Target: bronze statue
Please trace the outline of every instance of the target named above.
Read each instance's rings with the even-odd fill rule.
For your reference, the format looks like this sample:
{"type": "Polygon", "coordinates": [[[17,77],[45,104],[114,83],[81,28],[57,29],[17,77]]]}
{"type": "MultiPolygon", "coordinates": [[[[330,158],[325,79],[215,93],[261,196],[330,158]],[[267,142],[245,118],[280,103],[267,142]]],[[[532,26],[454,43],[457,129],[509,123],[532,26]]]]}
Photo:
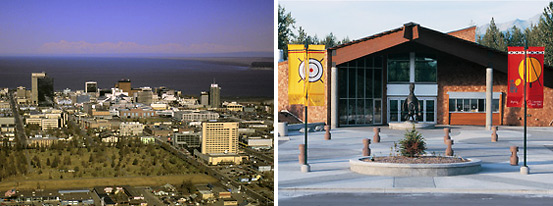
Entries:
{"type": "Polygon", "coordinates": [[[402,111],[406,112],[404,118],[412,122],[416,122],[418,116],[422,116],[422,106],[419,102],[414,93],[415,86],[412,82],[409,87],[410,91],[409,95],[405,100],[402,106],[402,111]]]}

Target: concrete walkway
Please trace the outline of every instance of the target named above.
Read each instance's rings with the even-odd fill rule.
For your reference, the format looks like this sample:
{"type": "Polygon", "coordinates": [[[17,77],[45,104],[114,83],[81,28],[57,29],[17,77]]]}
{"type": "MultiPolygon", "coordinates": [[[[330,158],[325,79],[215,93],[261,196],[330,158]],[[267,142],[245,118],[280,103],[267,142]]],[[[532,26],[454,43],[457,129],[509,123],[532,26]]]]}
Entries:
{"type": "MultiPolygon", "coordinates": [[[[530,175],[520,175],[520,167],[523,163],[523,142],[522,127],[499,126],[499,142],[491,142],[491,131],[487,131],[484,127],[472,126],[452,126],[450,135],[454,142],[453,149],[456,155],[466,158],[476,158],[482,160],[482,171],[478,174],[443,177],[409,177],[371,176],[358,174],[349,170],[349,159],[358,158],[362,152],[362,138],[368,138],[372,140],[374,134],[371,127],[340,128],[332,131],[332,140],[324,141],[324,132],[315,132],[309,133],[308,152],[308,162],[311,166],[311,173],[302,173],[297,159],[299,154],[298,145],[303,143],[305,137],[300,133],[293,133],[279,141],[278,156],[278,175],[279,199],[287,198],[316,193],[359,192],[382,193],[463,193],[494,194],[527,194],[553,196],[553,127],[532,127],[528,129],[528,165],[530,169],[530,175]],[[519,166],[509,166],[511,145],[519,146],[519,166]]],[[[373,155],[384,156],[390,155],[393,145],[403,138],[405,131],[389,129],[385,126],[381,126],[381,143],[372,143],[370,147],[373,155]]],[[[425,138],[427,146],[427,153],[444,154],[446,147],[443,141],[443,126],[435,129],[419,130],[425,138]]]]}

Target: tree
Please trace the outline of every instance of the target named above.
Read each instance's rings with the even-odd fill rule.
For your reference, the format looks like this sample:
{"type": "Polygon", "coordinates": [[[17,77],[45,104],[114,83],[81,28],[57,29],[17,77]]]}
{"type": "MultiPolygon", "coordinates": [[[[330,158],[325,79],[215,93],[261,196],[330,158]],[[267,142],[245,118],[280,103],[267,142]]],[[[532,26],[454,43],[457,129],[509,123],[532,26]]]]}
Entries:
{"type": "Polygon", "coordinates": [[[553,66],[553,52],[552,54],[553,48],[553,1],[551,2],[550,2],[548,6],[544,8],[544,11],[538,25],[539,31],[540,36],[545,47],[545,51],[544,64],[548,65],[553,66]]]}
{"type": "Polygon", "coordinates": [[[278,49],[282,49],[284,51],[284,55],[286,58],[287,54],[287,45],[294,36],[294,32],[291,30],[295,28],[295,20],[292,16],[290,12],[287,13],[284,7],[282,7],[279,3],[278,10],[278,49]]]}
{"type": "Polygon", "coordinates": [[[494,21],[494,18],[492,17],[490,24],[486,31],[486,32],[483,37],[479,39],[478,43],[485,46],[501,51],[507,51],[507,47],[505,43],[504,34],[499,30],[494,21]]]}
{"type": "Polygon", "coordinates": [[[323,44],[325,45],[325,48],[330,48],[335,46],[339,44],[338,43],[336,39],[336,37],[332,32],[329,34],[323,39],[318,43],[323,44]]]}
{"type": "Polygon", "coordinates": [[[298,29],[298,33],[294,39],[291,43],[296,44],[305,44],[305,42],[309,37],[307,33],[305,31],[302,26],[299,26],[298,29]]]}
{"type": "Polygon", "coordinates": [[[514,26],[509,30],[511,31],[507,31],[505,35],[507,42],[507,46],[524,46],[525,42],[525,37],[521,30],[518,27],[514,26]]]}
{"type": "Polygon", "coordinates": [[[426,149],[426,145],[424,139],[420,133],[416,130],[414,126],[413,126],[412,130],[405,133],[404,138],[399,142],[400,146],[400,152],[402,156],[413,157],[424,154],[426,149]]]}

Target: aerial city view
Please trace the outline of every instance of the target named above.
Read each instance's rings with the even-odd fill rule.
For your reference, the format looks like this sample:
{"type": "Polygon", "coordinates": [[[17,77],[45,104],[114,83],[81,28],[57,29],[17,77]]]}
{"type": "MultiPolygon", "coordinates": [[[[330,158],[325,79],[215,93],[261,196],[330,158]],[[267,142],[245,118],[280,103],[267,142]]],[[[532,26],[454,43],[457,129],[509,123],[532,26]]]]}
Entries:
{"type": "Polygon", "coordinates": [[[273,132],[274,104],[273,21],[274,5],[272,1],[203,1],[199,2],[167,1],[158,2],[150,1],[62,1],[50,2],[28,1],[2,1],[0,5],[0,169],[0,205],[274,205],[274,167],[273,132]]]}

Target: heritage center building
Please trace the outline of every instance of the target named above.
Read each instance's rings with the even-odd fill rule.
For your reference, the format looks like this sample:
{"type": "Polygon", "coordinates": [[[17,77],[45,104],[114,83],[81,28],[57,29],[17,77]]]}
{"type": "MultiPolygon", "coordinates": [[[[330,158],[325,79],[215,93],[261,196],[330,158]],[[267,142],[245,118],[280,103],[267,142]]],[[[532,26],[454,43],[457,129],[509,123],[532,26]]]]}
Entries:
{"type": "MultiPolygon", "coordinates": [[[[332,127],[383,125],[390,123],[405,121],[402,109],[402,105],[409,93],[409,83],[415,83],[415,93],[424,111],[417,121],[445,125],[485,125],[486,117],[485,109],[486,89],[486,69],[493,68],[492,121],[494,125],[523,125],[523,108],[514,108],[506,107],[508,59],[507,53],[475,43],[475,26],[447,33],[437,31],[412,23],[408,23],[399,28],[377,34],[327,49],[327,66],[325,70],[325,106],[310,106],[308,122],[324,122],[332,127]]],[[[553,67],[544,64],[542,75],[544,75],[544,105],[542,109],[528,109],[529,116],[527,121],[529,126],[551,126],[553,122],[553,67]]],[[[288,85],[288,62],[284,61],[279,63],[279,111],[286,110],[303,119],[303,105],[288,105],[287,89],[288,85]]]]}

